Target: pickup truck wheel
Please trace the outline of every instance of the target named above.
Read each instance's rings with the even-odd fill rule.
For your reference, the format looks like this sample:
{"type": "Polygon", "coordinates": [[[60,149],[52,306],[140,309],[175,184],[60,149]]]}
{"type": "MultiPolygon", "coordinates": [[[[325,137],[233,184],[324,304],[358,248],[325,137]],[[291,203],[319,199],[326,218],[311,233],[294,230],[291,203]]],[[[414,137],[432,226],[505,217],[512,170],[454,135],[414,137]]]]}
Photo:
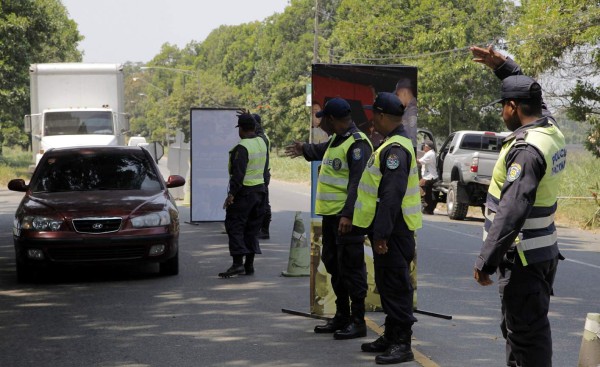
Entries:
{"type": "Polygon", "coordinates": [[[458,181],[452,181],[449,187],[446,200],[447,208],[447,212],[450,219],[457,220],[462,220],[466,217],[468,210],[468,204],[461,203],[457,202],[458,185],[458,181]]]}

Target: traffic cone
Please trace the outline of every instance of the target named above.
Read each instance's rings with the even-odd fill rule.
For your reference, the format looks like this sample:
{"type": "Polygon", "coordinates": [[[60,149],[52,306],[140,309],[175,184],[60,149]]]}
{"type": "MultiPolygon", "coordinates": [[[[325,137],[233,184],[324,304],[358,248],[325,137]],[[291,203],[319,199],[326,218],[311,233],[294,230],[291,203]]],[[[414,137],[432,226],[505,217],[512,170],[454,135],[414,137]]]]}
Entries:
{"type": "Polygon", "coordinates": [[[585,324],[579,356],[578,367],[595,367],[600,366],[600,313],[588,313],[585,324]]]}
{"type": "Polygon", "coordinates": [[[305,233],[305,227],[301,216],[301,212],[297,211],[295,215],[295,219],[291,238],[290,249],[287,271],[283,271],[281,275],[288,277],[310,276],[310,258],[308,242],[305,233]]]}

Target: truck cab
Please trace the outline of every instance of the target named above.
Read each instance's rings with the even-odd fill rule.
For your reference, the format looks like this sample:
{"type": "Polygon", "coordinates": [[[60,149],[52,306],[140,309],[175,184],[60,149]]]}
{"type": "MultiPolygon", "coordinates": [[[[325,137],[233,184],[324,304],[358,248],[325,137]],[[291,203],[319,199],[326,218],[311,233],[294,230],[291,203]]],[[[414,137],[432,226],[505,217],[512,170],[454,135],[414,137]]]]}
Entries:
{"type": "Polygon", "coordinates": [[[493,132],[465,130],[455,132],[449,135],[437,153],[436,166],[439,178],[432,188],[437,201],[446,203],[448,215],[451,219],[461,220],[465,218],[468,211],[468,206],[484,206],[493,170],[504,140],[510,132],[493,132]]]}
{"type": "Polygon", "coordinates": [[[55,63],[35,64],[30,66],[30,92],[31,114],[25,116],[25,131],[31,133],[31,141],[34,161],[36,166],[45,151],[51,148],[82,146],[97,146],[126,145],[129,126],[128,116],[124,111],[123,65],[119,64],[55,63]]]}
{"type": "MultiPolygon", "coordinates": [[[[109,108],[100,109],[55,109],[45,110],[39,115],[30,117],[40,122],[33,123],[38,127],[32,135],[32,145],[38,147],[34,150],[36,166],[45,151],[51,148],[95,145],[110,146],[125,145],[125,123],[120,122],[121,118],[109,108]]],[[[31,122],[26,122],[26,131],[31,131],[31,122]]]]}

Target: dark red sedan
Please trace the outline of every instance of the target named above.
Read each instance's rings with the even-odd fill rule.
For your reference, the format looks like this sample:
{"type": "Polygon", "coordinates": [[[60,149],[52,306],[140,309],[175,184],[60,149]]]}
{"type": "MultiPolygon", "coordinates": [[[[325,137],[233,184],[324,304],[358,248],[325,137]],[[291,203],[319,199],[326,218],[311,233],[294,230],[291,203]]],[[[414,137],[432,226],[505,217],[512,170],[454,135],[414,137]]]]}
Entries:
{"type": "Polygon", "coordinates": [[[170,176],[165,182],[150,153],[142,147],[109,147],[104,146],[51,149],[46,152],[34,171],[29,185],[22,179],[10,180],[8,189],[25,193],[15,215],[13,231],[18,281],[30,281],[36,267],[56,263],[143,262],[159,262],[161,275],[176,275],[179,271],[178,251],[179,223],[178,209],[168,189],[184,185],[185,179],[177,175],[170,176]]]}

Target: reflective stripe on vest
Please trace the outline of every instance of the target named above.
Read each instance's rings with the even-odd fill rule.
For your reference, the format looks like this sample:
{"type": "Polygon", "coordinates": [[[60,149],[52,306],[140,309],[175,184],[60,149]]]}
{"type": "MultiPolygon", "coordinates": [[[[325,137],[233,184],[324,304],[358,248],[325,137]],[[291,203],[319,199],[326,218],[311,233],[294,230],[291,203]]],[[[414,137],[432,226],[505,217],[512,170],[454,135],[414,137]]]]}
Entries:
{"type": "Polygon", "coordinates": [[[380,157],[380,153],[387,146],[391,144],[400,145],[409,153],[411,164],[406,191],[401,207],[403,217],[409,229],[413,231],[422,227],[421,200],[419,186],[418,170],[414,154],[414,149],[410,140],[399,135],[395,135],[383,143],[372,155],[367,166],[362,174],[358,189],[358,194],[353,217],[353,225],[363,228],[368,228],[374,220],[377,204],[379,202],[378,193],[380,183],[382,178],[380,157]]]}
{"type": "MultiPolygon", "coordinates": [[[[256,186],[264,183],[264,173],[266,162],[267,147],[263,139],[259,137],[254,137],[256,138],[243,139],[237,144],[246,148],[248,152],[248,162],[243,182],[243,186],[256,186]]],[[[229,169],[231,175],[231,166],[229,169]]]]}
{"type": "MultiPolygon", "coordinates": [[[[548,255],[554,250],[550,249],[557,244],[557,236],[554,224],[554,216],[558,191],[559,177],[564,171],[566,163],[566,152],[564,136],[557,127],[549,122],[549,126],[539,126],[526,130],[524,137],[525,142],[537,148],[543,156],[546,163],[546,171],[537,188],[536,197],[531,213],[525,221],[515,242],[519,255],[524,266],[528,265],[527,251],[544,248],[548,248],[548,255]],[[539,216],[539,211],[545,211],[547,215],[539,216]]],[[[511,148],[516,144],[518,140],[514,138],[504,143],[497,162],[494,168],[491,182],[488,192],[488,200],[499,201],[501,196],[501,191],[507,176],[506,157],[511,148]]],[[[488,229],[495,218],[495,214],[486,210],[486,225],[484,229],[484,242],[487,237],[486,226],[488,229]]]]}
{"type": "Polygon", "coordinates": [[[358,140],[364,140],[370,144],[370,142],[364,133],[360,132],[354,132],[343,143],[335,147],[331,146],[336,137],[335,133],[332,138],[322,160],[320,171],[318,177],[315,206],[315,213],[319,215],[334,215],[340,213],[344,206],[347,198],[347,190],[349,178],[349,166],[347,160],[348,151],[354,142],[358,140]]]}

